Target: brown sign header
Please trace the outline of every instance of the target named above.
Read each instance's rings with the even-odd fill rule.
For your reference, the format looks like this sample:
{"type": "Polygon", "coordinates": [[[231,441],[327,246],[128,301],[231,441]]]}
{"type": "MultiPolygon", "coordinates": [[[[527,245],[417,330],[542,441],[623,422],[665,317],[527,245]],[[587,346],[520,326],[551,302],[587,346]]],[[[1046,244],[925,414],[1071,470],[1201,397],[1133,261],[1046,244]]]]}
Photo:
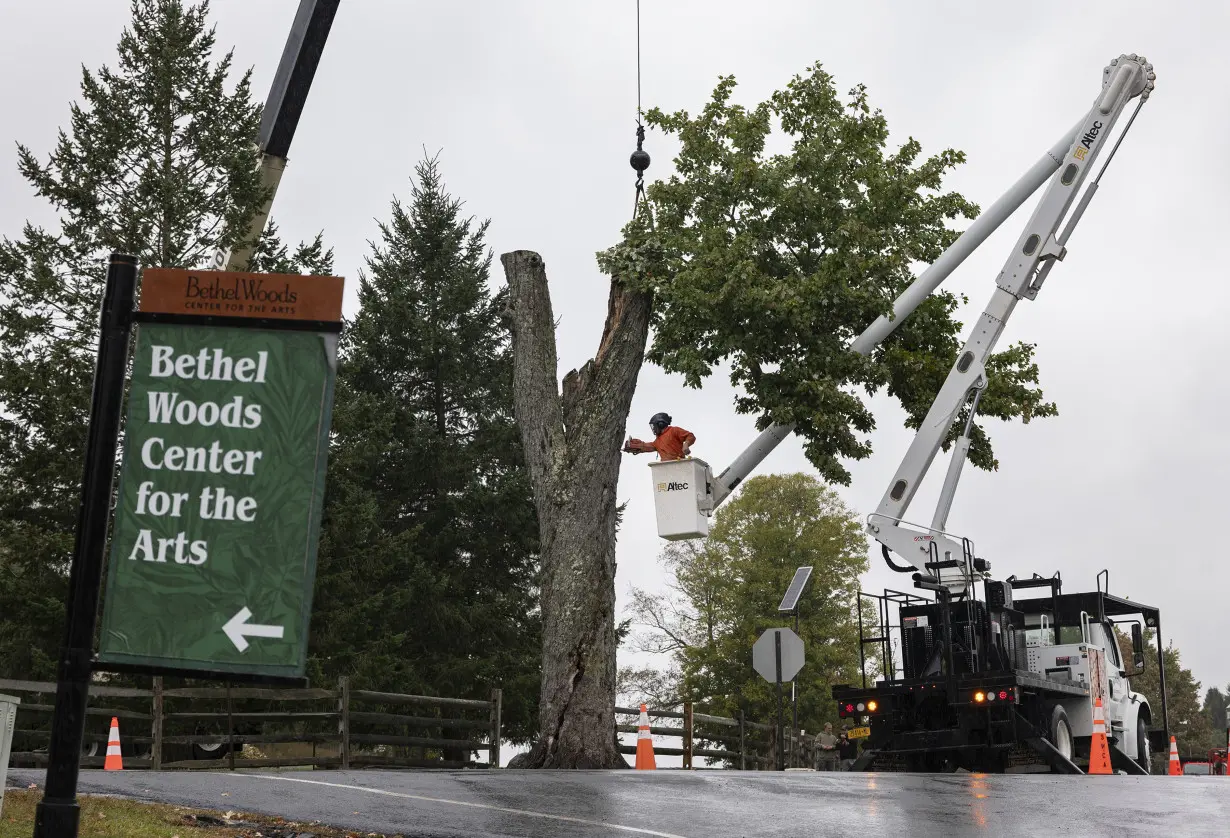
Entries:
{"type": "Polygon", "coordinates": [[[147,268],[142,273],[139,311],[156,313],[310,321],[341,322],[344,280],[340,277],[215,271],[187,269],[147,268]]]}

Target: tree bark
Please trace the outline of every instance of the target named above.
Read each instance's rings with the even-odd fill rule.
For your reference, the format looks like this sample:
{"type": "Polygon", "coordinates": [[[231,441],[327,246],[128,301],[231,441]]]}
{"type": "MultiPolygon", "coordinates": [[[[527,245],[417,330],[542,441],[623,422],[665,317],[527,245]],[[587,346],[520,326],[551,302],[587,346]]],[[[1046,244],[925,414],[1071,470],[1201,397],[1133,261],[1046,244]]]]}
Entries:
{"type": "Polygon", "coordinates": [[[543,643],[539,739],[529,753],[513,761],[509,767],[574,768],[628,767],[617,747],[615,711],[616,684],[615,593],[616,491],[625,426],[647,342],[652,296],[625,288],[612,279],[605,326],[595,358],[564,376],[562,392],[558,386],[555,327],[544,261],[533,251],[517,251],[501,255],[510,291],[509,305],[514,357],[514,408],[533,485],[541,540],[541,600],[543,643]]]}

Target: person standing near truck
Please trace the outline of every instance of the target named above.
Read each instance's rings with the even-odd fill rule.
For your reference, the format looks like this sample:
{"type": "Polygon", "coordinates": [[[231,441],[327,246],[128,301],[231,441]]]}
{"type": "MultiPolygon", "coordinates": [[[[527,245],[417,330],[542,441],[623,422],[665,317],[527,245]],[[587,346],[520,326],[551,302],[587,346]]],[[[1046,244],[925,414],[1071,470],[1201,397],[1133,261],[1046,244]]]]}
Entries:
{"type": "Polygon", "coordinates": [[[632,437],[624,444],[623,452],[635,454],[656,452],[662,461],[677,460],[690,456],[690,448],[696,441],[695,435],[685,429],[671,425],[672,419],[667,413],[659,412],[652,416],[649,423],[655,439],[649,443],[632,437]]]}
{"type": "Polygon", "coordinates": [[[835,771],[838,767],[839,753],[837,749],[838,739],[833,732],[833,726],[831,722],[826,722],[823,731],[817,738],[817,742],[819,749],[819,771],[835,771]]]}
{"type": "Polygon", "coordinates": [[[838,746],[838,752],[840,759],[840,770],[846,771],[850,770],[858,755],[858,745],[857,740],[851,739],[848,735],[848,729],[843,729],[840,735],[838,746]]]}

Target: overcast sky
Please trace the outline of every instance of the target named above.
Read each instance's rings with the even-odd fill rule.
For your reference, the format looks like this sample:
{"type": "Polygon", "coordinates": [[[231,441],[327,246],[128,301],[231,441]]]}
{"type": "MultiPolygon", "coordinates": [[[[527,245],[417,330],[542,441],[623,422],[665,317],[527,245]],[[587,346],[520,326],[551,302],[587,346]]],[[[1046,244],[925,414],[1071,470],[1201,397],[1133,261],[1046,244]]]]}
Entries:
{"type": "MultiPolygon", "coordinates": [[[[859,3],[707,0],[642,0],[644,106],[699,111],[721,73],[738,77],[737,101],[753,106],[819,59],[843,91],[861,82],[888,118],[894,146],[913,135],[929,154],[950,146],[965,150],[969,161],[946,182],[986,208],[1086,112],[1099,92],[1104,65],[1120,53],[1144,53],[1156,67],[1157,86],[1104,179],[1099,193],[1037,300],[1019,305],[1001,343],[1036,341],[1044,391],[1061,409],[1056,419],[990,427],[1001,467],[994,475],[967,468],[948,527],[974,540],[998,577],[1061,571],[1068,591],[1093,590],[1097,572],[1108,567],[1112,591],[1162,608],[1164,632],[1205,687],[1230,683],[1230,563],[1216,535],[1230,455],[1227,428],[1230,286],[1225,265],[1230,107],[1222,71],[1230,5],[1224,2],[1116,3],[863,0],[859,3]]],[[[343,0],[303,115],[273,214],[286,239],[300,240],[323,230],[350,285],[347,314],[354,314],[357,271],[394,194],[406,196],[415,161],[439,150],[447,186],[476,216],[493,219],[488,237],[496,255],[515,249],[533,249],[546,259],[557,318],[561,374],[592,357],[605,313],[607,279],[596,270],[594,253],[612,244],[631,211],[636,94],[635,2],[343,0]]],[[[116,43],[128,18],[129,0],[0,0],[1,234],[17,235],[25,218],[47,224],[55,218],[16,173],[15,141],[46,157],[79,89],[81,66],[114,65],[116,43]]],[[[628,428],[643,438],[650,415],[663,409],[699,437],[694,452],[720,472],[754,437],[753,418],[734,414],[731,387],[720,374],[697,392],[652,366],[643,369],[628,428]]],[[[213,0],[220,46],[234,46],[237,66],[254,68],[253,89],[263,102],[299,0],[213,0]]],[[[620,607],[631,584],[658,589],[662,581],[646,457],[628,458],[621,476],[619,497],[630,502],[618,549],[620,607]]],[[[850,466],[854,479],[841,493],[862,516],[874,509],[912,438],[893,402],[878,398],[873,458],[850,466]]],[[[996,275],[1034,204],[1031,199],[944,286],[971,296],[968,323],[989,299],[996,275]]],[[[761,466],[760,474],[813,470],[791,437],[761,466]]],[[[939,459],[907,518],[928,521],[947,460],[939,459]]],[[[671,145],[650,133],[651,180],[669,174],[671,145]]],[[[885,568],[876,551],[864,590],[909,584],[885,568]]]]}

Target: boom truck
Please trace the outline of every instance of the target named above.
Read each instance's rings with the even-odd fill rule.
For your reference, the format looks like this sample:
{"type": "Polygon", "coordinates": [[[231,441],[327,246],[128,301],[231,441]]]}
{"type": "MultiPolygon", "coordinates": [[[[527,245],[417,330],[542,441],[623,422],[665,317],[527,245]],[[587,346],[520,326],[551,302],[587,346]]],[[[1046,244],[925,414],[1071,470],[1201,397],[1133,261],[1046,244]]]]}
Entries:
{"type": "MultiPolygon", "coordinates": [[[[884,560],[895,571],[910,574],[916,593],[887,590],[880,596],[874,636],[865,636],[860,598],[860,656],[864,661],[863,685],[834,687],[839,716],[856,720],[870,731],[854,770],[1039,770],[1083,774],[1079,762],[1088,758],[1096,700],[1101,700],[1114,769],[1136,774],[1151,773],[1151,752],[1163,749],[1169,737],[1163,676],[1159,709],[1128,684],[1144,667],[1143,626],[1156,632],[1159,673],[1163,656],[1159,609],[1110,594],[1108,571],[1099,574],[1096,592],[1063,593],[1061,574],[992,581],[989,562],[977,555],[972,540],[946,532],[945,527],[971,441],[970,433],[987,377],[985,365],[1019,300],[1035,299],[1051,270],[1067,253],[1066,243],[1096,192],[1100,178],[1155,85],[1153,67],[1143,56],[1123,54],[1104,67],[1101,89],[1088,112],[1015,184],[979,217],[894,303],[892,317],[880,317],[851,344],[851,351],[869,355],[941,282],[1041,185],[1047,188],[998,275],[992,298],[975,324],[876,511],[867,517],[866,530],[880,545],[884,560]],[[904,517],[917,490],[964,408],[965,415],[929,527],[911,523],[904,517]],[[1133,98],[1138,103],[1097,176],[1076,200],[1120,117],[1133,98]],[[865,646],[880,645],[884,674],[878,684],[866,684],[865,646]],[[1132,671],[1121,658],[1113,626],[1131,623],[1132,671]],[[900,661],[893,660],[894,629],[901,648],[900,661]],[[1027,596],[1044,588],[1047,596],[1027,596]]],[[[705,536],[712,512],[794,428],[773,424],[716,477],[703,460],[693,459],[652,464],[659,535],[669,541],[705,536]]]]}

